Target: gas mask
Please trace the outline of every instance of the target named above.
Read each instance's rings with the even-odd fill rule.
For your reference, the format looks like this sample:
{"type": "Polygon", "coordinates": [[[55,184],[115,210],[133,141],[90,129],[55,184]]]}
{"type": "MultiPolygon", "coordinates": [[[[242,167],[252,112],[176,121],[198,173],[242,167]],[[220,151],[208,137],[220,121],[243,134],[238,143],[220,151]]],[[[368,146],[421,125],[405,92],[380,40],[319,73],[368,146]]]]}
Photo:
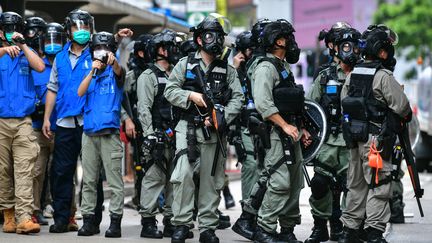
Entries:
{"type": "Polygon", "coordinates": [[[382,65],[387,69],[388,69],[393,72],[395,68],[396,62],[397,62],[395,58],[394,59],[394,54],[395,50],[393,45],[390,45],[386,50],[388,54],[388,55],[387,59],[383,60],[382,61],[382,65]]]}
{"type": "Polygon", "coordinates": [[[176,65],[178,61],[182,58],[182,54],[181,54],[179,46],[175,45],[170,45],[168,46],[167,47],[168,56],[167,60],[170,64],[175,65],[176,65]]]}
{"type": "Polygon", "coordinates": [[[291,64],[294,64],[298,62],[301,50],[298,46],[296,42],[294,41],[289,45],[287,47],[285,57],[287,62],[291,64]]]}
{"type": "Polygon", "coordinates": [[[288,63],[293,64],[297,63],[299,59],[299,57],[301,50],[299,49],[297,44],[293,35],[283,37],[285,38],[285,46],[283,46],[276,44],[276,46],[282,49],[284,49],[286,50],[285,55],[285,59],[288,63]]]}
{"type": "Polygon", "coordinates": [[[215,56],[222,54],[223,48],[224,38],[224,34],[219,32],[208,31],[206,32],[205,32],[201,35],[203,48],[204,51],[215,56]]]}
{"type": "Polygon", "coordinates": [[[352,67],[356,64],[359,58],[359,51],[358,46],[354,43],[350,41],[345,41],[338,45],[339,50],[340,51],[336,52],[336,56],[344,63],[352,67]]]}

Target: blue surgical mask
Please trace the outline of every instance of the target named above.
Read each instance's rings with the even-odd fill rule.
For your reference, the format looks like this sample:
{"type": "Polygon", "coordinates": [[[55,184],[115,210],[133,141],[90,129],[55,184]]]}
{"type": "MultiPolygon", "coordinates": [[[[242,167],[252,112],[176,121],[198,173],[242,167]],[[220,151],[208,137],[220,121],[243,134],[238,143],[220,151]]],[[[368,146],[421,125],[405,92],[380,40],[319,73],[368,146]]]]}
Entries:
{"type": "Polygon", "coordinates": [[[82,45],[88,43],[90,39],[90,32],[87,30],[78,30],[73,33],[73,40],[79,44],[82,45]]]}
{"type": "Polygon", "coordinates": [[[61,51],[62,49],[62,45],[57,43],[54,43],[50,44],[46,44],[45,47],[45,53],[48,55],[54,55],[61,51]]]}
{"type": "Polygon", "coordinates": [[[8,42],[11,43],[12,43],[12,37],[14,33],[12,32],[7,32],[6,34],[5,32],[5,37],[8,42]]]}

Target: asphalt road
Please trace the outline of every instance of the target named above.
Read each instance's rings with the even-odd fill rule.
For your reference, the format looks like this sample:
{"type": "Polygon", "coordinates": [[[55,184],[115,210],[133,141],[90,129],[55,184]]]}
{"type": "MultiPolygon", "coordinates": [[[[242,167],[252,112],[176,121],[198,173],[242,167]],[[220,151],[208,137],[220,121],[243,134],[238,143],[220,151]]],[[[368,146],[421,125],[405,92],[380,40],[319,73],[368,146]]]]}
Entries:
{"type": "MultiPolygon", "coordinates": [[[[432,243],[432,174],[422,174],[421,179],[422,185],[425,189],[425,194],[422,200],[425,216],[424,218],[420,218],[415,200],[412,191],[409,179],[406,175],[404,181],[405,189],[404,198],[406,205],[405,210],[406,220],[406,224],[400,225],[388,225],[386,233],[386,239],[390,242],[399,243],[432,243]]],[[[125,209],[123,220],[122,229],[123,238],[119,239],[108,239],[104,237],[104,233],[109,224],[109,217],[105,210],[104,217],[101,227],[101,234],[90,237],[78,237],[75,232],[60,234],[49,234],[47,226],[43,226],[41,232],[35,235],[26,235],[6,234],[0,231],[0,243],[85,243],[136,242],[142,243],[153,242],[170,242],[170,238],[165,238],[161,240],[155,240],[140,238],[140,218],[137,212],[129,209],[125,209]]],[[[306,187],[302,192],[300,204],[302,216],[302,224],[295,228],[295,233],[300,240],[305,240],[309,235],[313,223],[308,202],[310,190],[306,187]]],[[[229,229],[221,230],[216,232],[220,239],[220,242],[248,242],[247,240],[239,236],[229,229]]],[[[220,209],[231,216],[231,223],[234,223],[241,213],[239,203],[233,208],[225,211],[222,198],[220,209]]],[[[240,200],[241,192],[240,181],[236,180],[230,183],[231,190],[236,200],[240,200]]],[[[195,238],[186,242],[198,242],[199,234],[196,228],[193,230],[195,238]]],[[[162,217],[158,217],[160,229],[162,229],[162,217]]],[[[81,225],[82,221],[77,221],[81,225]]]]}

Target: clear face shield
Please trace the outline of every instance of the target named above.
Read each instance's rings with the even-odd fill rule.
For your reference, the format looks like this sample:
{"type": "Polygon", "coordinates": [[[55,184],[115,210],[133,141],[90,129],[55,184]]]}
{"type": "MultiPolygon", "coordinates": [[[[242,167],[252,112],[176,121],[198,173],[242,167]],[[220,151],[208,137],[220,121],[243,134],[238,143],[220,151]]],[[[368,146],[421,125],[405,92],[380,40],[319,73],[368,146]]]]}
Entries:
{"type": "Polygon", "coordinates": [[[61,51],[65,43],[63,42],[64,40],[63,34],[58,32],[48,32],[48,33],[44,35],[44,52],[48,55],[54,55],[61,51]]]}
{"type": "Polygon", "coordinates": [[[19,32],[19,31],[16,25],[12,24],[7,24],[2,26],[4,36],[6,40],[10,43],[12,43],[12,37],[14,33],[15,32],[19,32]]]}
{"type": "Polygon", "coordinates": [[[43,29],[38,27],[33,27],[24,30],[24,36],[28,45],[34,49],[37,50],[43,50],[43,41],[41,37],[43,36],[43,29]]]}
{"type": "Polygon", "coordinates": [[[90,42],[91,34],[93,33],[94,27],[94,21],[93,16],[90,20],[74,19],[73,18],[73,23],[71,27],[72,37],[74,41],[81,45],[88,43],[89,40],[90,42]]]}

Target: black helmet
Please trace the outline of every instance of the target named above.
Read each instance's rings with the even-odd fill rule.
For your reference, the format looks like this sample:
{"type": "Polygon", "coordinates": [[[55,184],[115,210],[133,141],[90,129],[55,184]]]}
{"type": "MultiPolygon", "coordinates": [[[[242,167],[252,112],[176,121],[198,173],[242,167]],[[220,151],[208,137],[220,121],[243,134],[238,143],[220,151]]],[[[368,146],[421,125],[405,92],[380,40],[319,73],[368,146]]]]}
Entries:
{"type": "Polygon", "coordinates": [[[360,46],[362,50],[362,54],[373,58],[377,58],[378,53],[380,49],[384,49],[384,50],[388,51],[393,48],[393,53],[394,51],[393,46],[397,44],[398,40],[397,34],[385,25],[370,25],[363,33],[361,37],[361,41],[360,46]]]}
{"type": "Polygon", "coordinates": [[[335,40],[340,34],[339,32],[344,29],[348,29],[353,27],[348,23],[343,21],[339,21],[332,25],[332,26],[330,29],[330,30],[325,29],[319,32],[319,40],[324,40],[327,48],[329,43],[333,43],[335,40]]]}
{"type": "Polygon", "coordinates": [[[161,32],[153,36],[151,40],[148,43],[148,49],[150,56],[153,61],[157,61],[159,57],[166,60],[172,64],[176,64],[181,57],[180,49],[177,43],[177,33],[170,29],[166,29],[161,32]],[[162,47],[168,51],[168,56],[161,56],[158,52],[159,47],[162,47]]]}
{"type": "Polygon", "coordinates": [[[47,24],[43,35],[44,47],[43,49],[46,55],[54,55],[58,53],[66,42],[67,40],[64,28],[61,24],[54,22],[47,24]]]}
{"type": "Polygon", "coordinates": [[[283,19],[279,19],[270,23],[265,26],[262,36],[263,40],[262,46],[267,50],[268,50],[274,46],[277,39],[283,37],[289,40],[293,39],[293,32],[296,32],[295,31],[291,24],[287,21],[283,19]]]}
{"type": "Polygon", "coordinates": [[[46,21],[39,17],[29,17],[28,19],[27,17],[25,24],[24,35],[27,45],[28,45],[34,49],[37,50],[41,49],[43,45],[43,41],[42,37],[46,27],[46,21]]]}
{"type": "Polygon", "coordinates": [[[386,26],[381,24],[379,25],[370,25],[363,33],[361,37],[360,44],[361,53],[365,57],[381,61],[383,66],[388,69],[392,71],[394,70],[396,63],[396,59],[394,58],[394,54],[395,50],[394,47],[398,42],[398,35],[392,30],[386,26]],[[378,55],[381,49],[385,50],[388,54],[385,60],[381,59],[378,55]]]}
{"type": "Polygon", "coordinates": [[[231,24],[229,20],[225,17],[221,15],[212,13],[208,16],[197,26],[190,29],[191,32],[193,32],[193,39],[198,46],[198,37],[202,38],[202,50],[212,55],[217,56],[222,54],[223,50],[223,45],[225,40],[225,36],[231,31],[231,24]]]}
{"type": "Polygon", "coordinates": [[[115,38],[113,34],[108,32],[99,32],[95,34],[93,34],[91,43],[90,44],[90,49],[92,56],[92,58],[100,60],[103,62],[106,61],[103,59],[107,57],[107,53],[103,52],[100,56],[97,52],[96,47],[101,46],[107,47],[109,51],[115,53],[117,49],[117,44],[115,40],[115,38]]]}
{"type": "Polygon", "coordinates": [[[262,40],[264,27],[268,24],[273,22],[266,18],[256,21],[258,22],[253,25],[251,32],[252,35],[251,40],[254,46],[254,47],[258,47],[262,44],[262,40]]]}
{"type": "Polygon", "coordinates": [[[1,14],[0,19],[0,24],[1,30],[5,33],[17,32],[22,33],[24,29],[24,22],[21,16],[18,14],[14,12],[5,12],[1,14]]]}
{"type": "Polygon", "coordinates": [[[144,62],[147,63],[151,62],[151,58],[149,53],[148,50],[148,43],[151,39],[153,36],[149,34],[142,34],[135,40],[133,48],[133,52],[134,56],[140,60],[143,59],[144,62]],[[141,51],[144,53],[144,57],[142,59],[137,52],[141,51]]]}
{"type": "Polygon", "coordinates": [[[245,31],[237,35],[235,42],[235,47],[237,51],[244,52],[249,48],[253,48],[252,35],[251,31],[245,31]]]}
{"type": "Polygon", "coordinates": [[[335,54],[342,62],[350,66],[354,66],[358,61],[360,52],[359,47],[359,42],[361,35],[359,31],[353,28],[348,28],[344,29],[341,29],[338,34],[333,41],[334,45],[338,46],[338,50],[335,54]]]}
{"type": "Polygon", "coordinates": [[[92,40],[90,46],[90,47],[93,51],[95,47],[100,46],[106,46],[111,52],[115,53],[117,49],[117,44],[114,35],[111,33],[103,31],[104,32],[99,32],[97,33],[92,36],[92,40]]]}
{"type": "Polygon", "coordinates": [[[190,32],[193,32],[193,39],[197,45],[197,38],[203,34],[204,32],[211,31],[218,32],[224,35],[228,34],[226,33],[225,33],[221,24],[215,19],[209,19],[207,18],[205,19],[195,27],[190,28],[190,32]]]}
{"type": "Polygon", "coordinates": [[[198,49],[197,45],[195,43],[191,38],[190,40],[186,40],[180,44],[180,50],[182,54],[182,56],[186,56],[191,52],[196,52],[198,49]]]}
{"type": "Polygon", "coordinates": [[[90,27],[90,33],[93,33],[94,27],[94,19],[92,15],[86,11],[78,9],[75,9],[68,13],[67,17],[65,19],[65,28],[69,36],[72,40],[71,32],[71,28],[74,24],[75,25],[80,29],[80,25],[86,25],[90,27]]]}

